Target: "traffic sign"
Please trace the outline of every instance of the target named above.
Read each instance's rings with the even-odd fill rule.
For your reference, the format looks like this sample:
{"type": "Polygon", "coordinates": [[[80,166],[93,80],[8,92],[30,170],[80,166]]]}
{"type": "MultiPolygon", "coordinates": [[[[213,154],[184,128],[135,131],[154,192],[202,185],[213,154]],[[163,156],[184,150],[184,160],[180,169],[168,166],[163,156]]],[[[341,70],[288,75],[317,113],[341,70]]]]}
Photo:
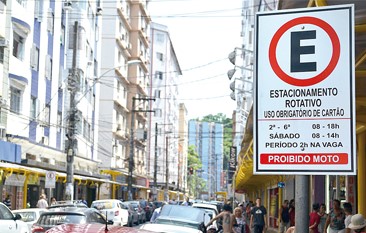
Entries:
{"type": "Polygon", "coordinates": [[[254,174],[356,174],[355,100],[354,71],[354,5],[339,5],[328,7],[299,9],[256,13],[256,48],[254,110],[254,174]]]}
{"type": "Polygon", "coordinates": [[[45,188],[55,188],[56,178],[56,172],[54,171],[46,171],[45,178],[45,188]]]}

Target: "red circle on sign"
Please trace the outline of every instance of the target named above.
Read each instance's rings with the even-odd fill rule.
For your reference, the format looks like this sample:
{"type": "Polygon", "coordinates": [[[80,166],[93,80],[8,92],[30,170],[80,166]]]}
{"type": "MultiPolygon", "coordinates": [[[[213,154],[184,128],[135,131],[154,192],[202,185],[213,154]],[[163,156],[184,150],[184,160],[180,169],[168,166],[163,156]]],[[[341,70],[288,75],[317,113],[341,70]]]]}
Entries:
{"type": "Polygon", "coordinates": [[[272,38],[269,49],[269,58],[271,66],[276,75],[282,80],[287,83],[292,85],[299,86],[310,86],[318,83],[322,81],[328,77],[332,73],[336,66],[338,62],[340,55],[340,42],[337,34],[333,28],[326,22],[320,19],[312,17],[300,17],[289,21],[279,28],[272,38]],[[304,79],[299,79],[291,76],[287,74],[282,70],[277,61],[276,55],[276,51],[279,40],[286,31],[292,27],[299,24],[312,24],[317,26],[323,29],[327,33],[331,40],[332,44],[333,53],[330,61],[326,68],[320,73],[316,76],[304,79]]]}

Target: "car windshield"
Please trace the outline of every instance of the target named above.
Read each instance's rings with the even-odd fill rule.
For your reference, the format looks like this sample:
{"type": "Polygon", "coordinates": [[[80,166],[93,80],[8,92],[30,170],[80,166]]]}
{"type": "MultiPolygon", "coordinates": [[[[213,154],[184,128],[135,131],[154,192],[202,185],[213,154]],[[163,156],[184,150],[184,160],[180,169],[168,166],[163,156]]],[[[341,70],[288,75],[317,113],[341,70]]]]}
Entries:
{"type": "Polygon", "coordinates": [[[21,220],[25,222],[31,222],[36,220],[36,216],[35,212],[15,212],[21,216],[21,220]]]}
{"type": "Polygon", "coordinates": [[[95,208],[99,210],[106,209],[112,209],[116,207],[116,203],[111,201],[99,201],[97,202],[93,202],[91,206],[91,208],[95,208]]]}
{"type": "Polygon", "coordinates": [[[160,213],[160,216],[165,216],[165,217],[181,219],[185,219],[189,221],[193,221],[197,222],[202,221],[203,223],[203,210],[202,210],[195,208],[173,205],[167,205],[162,208],[162,209],[160,213]]]}
{"type": "Polygon", "coordinates": [[[60,213],[54,213],[56,214],[51,213],[49,214],[45,214],[40,217],[37,223],[43,226],[53,226],[62,224],[66,223],[85,224],[86,222],[86,216],[78,214],[64,213],[66,214],[60,213]]]}

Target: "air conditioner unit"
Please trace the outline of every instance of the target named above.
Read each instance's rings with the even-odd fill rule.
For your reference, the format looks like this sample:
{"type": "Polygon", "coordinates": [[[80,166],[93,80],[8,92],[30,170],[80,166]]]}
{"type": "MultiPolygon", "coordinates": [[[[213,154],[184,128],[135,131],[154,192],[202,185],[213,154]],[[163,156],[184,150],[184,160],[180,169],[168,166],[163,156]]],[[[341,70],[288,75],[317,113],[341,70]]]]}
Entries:
{"type": "Polygon", "coordinates": [[[72,2],[70,1],[65,1],[63,5],[63,8],[66,10],[71,10],[72,8],[72,2]]]}
{"type": "Polygon", "coordinates": [[[8,47],[9,45],[9,40],[8,40],[4,38],[0,38],[0,47],[8,47]]]}
{"type": "Polygon", "coordinates": [[[96,12],[97,17],[98,16],[102,15],[103,10],[100,6],[98,8],[97,6],[96,12]]]}
{"type": "Polygon", "coordinates": [[[88,67],[89,66],[92,66],[93,64],[93,60],[92,62],[91,60],[87,62],[88,67]]]}
{"type": "Polygon", "coordinates": [[[123,33],[120,37],[120,40],[125,40],[125,35],[123,33]]]}
{"type": "Polygon", "coordinates": [[[128,49],[132,49],[132,44],[130,42],[128,45],[128,49]]]}
{"type": "Polygon", "coordinates": [[[121,124],[117,124],[117,126],[116,130],[119,131],[122,129],[122,125],[121,124]]]}
{"type": "Polygon", "coordinates": [[[49,143],[49,138],[46,136],[42,136],[41,139],[41,143],[45,145],[48,145],[49,143]]]}
{"type": "Polygon", "coordinates": [[[6,107],[7,103],[7,100],[2,97],[0,97],[0,107],[6,107]]]}

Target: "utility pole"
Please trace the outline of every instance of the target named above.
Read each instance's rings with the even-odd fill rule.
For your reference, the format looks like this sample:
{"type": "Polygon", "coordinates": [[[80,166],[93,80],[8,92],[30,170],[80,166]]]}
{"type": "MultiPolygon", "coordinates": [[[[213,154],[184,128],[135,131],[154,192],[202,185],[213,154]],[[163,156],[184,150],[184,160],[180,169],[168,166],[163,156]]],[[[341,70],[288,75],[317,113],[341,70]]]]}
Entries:
{"type": "MultiPolygon", "coordinates": [[[[75,153],[76,141],[75,135],[77,118],[76,113],[77,113],[76,106],[75,96],[78,88],[76,62],[77,55],[78,27],[78,21],[75,21],[74,25],[73,44],[72,72],[68,77],[68,89],[70,93],[70,105],[68,123],[68,131],[66,137],[68,138],[67,159],[67,169],[66,186],[65,199],[68,200],[73,201],[74,193],[74,185],[73,180],[74,170],[73,165],[75,153]]],[[[64,46],[67,47],[67,45],[64,46]]]]}
{"type": "Polygon", "coordinates": [[[157,145],[158,139],[158,124],[156,121],[155,126],[155,146],[154,163],[154,187],[153,191],[155,192],[153,194],[154,198],[154,202],[157,198],[157,165],[158,149],[157,145]]]}
{"type": "Polygon", "coordinates": [[[165,187],[168,194],[169,190],[168,192],[169,188],[169,165],[168,156],[169,158],[168,153],[169,149],[168,146],[169,138],[170,137],[166,136],[166,182],[165,187]]]}
{"type": "Polygon", "coordinates": [[[132,194],[132,184],[133,178],[134,160],[134,136],[135,116],[135,112],[154,112],[154,110],[135,110],[135,101],[138,100],[150,101],[151,100],[155,101],[155,98],[140,98],[132,97],[132,101],[131,118],[130,137],[130,149],[129,164],[128,187],[128,200],[132,200],[133,199],[132,194]]]}

